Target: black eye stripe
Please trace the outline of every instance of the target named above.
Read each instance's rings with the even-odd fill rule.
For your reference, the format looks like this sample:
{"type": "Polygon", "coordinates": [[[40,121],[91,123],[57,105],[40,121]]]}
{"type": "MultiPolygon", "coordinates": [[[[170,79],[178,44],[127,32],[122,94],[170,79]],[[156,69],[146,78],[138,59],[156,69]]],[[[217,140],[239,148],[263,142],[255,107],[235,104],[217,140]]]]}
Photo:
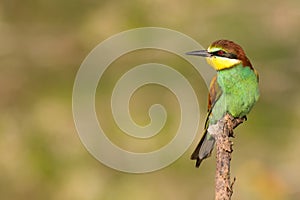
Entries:
{"type": "Polygon", "coordinates": [[[228,53],[222,50],[218,50],[220,51],[211,52],[211,54],[213,54],[215,56],[224,57],[232,59],[237,59],[237,56],[236,55],[232,53],[228,53]]]}
{"type": "Polygon", "coordinates": [[[222,56],[222,57],[227,53],[225,51],[219,50],[220,51],[211,52],[211,54],[213,54],[215,56],[222,56]]]}
{"type": "Polygon", "coordinates": [[[237,55],[236,55],[232,53],[226,53],[229,55],[225,57],[227,57],[233,59],[237,59],[237,55]]]}

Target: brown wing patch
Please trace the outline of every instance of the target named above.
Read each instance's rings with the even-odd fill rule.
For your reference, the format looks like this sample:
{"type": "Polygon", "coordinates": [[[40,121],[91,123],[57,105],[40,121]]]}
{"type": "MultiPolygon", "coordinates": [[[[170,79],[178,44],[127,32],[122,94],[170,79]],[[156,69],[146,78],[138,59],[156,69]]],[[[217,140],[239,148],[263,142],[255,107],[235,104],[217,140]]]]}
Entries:
{"type": "Polygon", "coordinates": [[[208,111],[211,110],[211,109],[215,103],[217,99],[218,99],[222,92],[220,87],[218,83],[217,82],[217,76],[218,75],[214,76],[211,82],[209,91],[208,100],[208,111]]]}
{"type": "Polygon", "coordinates": [[[257,78],[258,83],[259,81],[259,75],[257,71],[257,70],[254,69],[255,74],[257,78]]]}
{"type": "Polygon", "coordinates": [[[213,107],[217,100],[218,100],[222,93],[222,91],[217,81],[217,76],[218,75],[214,76],[211,82],[209,91],[208,100],[208,112],[205,124],[206,129],[208,125],[207,123],[213,107]]]}

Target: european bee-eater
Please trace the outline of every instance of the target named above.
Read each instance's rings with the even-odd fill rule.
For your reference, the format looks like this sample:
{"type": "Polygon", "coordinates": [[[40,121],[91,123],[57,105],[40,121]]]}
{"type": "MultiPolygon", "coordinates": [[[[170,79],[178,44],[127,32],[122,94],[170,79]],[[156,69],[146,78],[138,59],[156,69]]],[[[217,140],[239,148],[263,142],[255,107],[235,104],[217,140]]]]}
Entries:
{"type": "Polygon", "coordinates": [[[196,167],[200,166],[202,160],[210,156],[215,144],[215,137],[210,133],[208,131],[209,126],[214,125],[228,113],[235,118],[244,118],[250,111],[259,97],[259,93],[258,82],[259,80],[257,71],[254,69],[242,48],[237,44],[228,40],[217,40],[210,45],[207,50],[201,50],[189,52],[186,54],[191,55],[206,57],[207,62],[217,71],[217,75],[212,79],[209,91],[208,104],[208,112],[205,124],[204,133],[197,147],[191,156],[191,160],[196,160],[196,167]]]}

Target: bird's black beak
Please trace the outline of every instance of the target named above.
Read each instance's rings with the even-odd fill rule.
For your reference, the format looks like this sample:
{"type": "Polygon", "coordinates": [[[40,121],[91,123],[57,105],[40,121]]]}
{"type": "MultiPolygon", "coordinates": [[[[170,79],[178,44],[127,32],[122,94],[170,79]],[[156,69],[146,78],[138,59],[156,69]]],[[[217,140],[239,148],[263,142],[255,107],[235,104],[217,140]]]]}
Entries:
{"type": "Polygon", "coordinates": [[[213,55],[206,50],[198,50],[196,51],[187,52],[186,55],[200,56],[205,57],[210,57],[213,55]]]}

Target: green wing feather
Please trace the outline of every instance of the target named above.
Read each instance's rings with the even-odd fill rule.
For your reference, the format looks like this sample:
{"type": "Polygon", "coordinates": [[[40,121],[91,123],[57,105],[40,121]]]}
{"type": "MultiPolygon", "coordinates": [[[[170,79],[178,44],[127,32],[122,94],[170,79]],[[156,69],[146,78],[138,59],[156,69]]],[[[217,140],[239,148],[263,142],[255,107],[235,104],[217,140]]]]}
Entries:
{"type": "Polygon", "coordinates": [[[215,104],[218,100],[222,94],[222,91],[217,81],[217,74],[212,80],[211,82],[210,89],[208,97],[208,111],[205,124],[204,132],[202,137],[199,143],[194,151],[191,156],[191,160],[196,160],[196,167],[199,167],[203,159],[207,158],[210,155],[214,145],[215,140],[207,133],[207,128],[208,130],[210,116],[212,112],[212,110],[215,104]]]}

